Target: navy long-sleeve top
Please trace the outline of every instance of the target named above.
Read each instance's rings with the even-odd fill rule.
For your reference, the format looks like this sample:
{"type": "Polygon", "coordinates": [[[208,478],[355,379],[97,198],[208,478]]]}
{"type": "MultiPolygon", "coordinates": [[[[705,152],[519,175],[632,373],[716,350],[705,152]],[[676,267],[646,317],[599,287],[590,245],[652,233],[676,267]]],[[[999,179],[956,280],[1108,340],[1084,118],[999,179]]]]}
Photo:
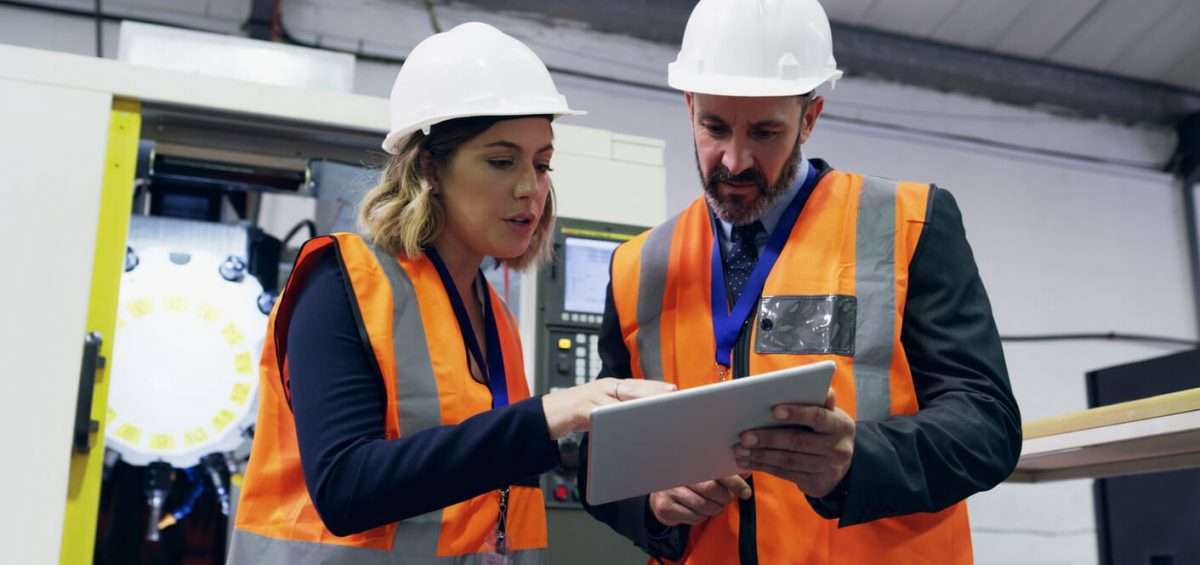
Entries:
{"type": "Polygon", "coordinates": [[[344,276],[332,252],[316,259],[316,263],[298,294],[288,331],[287,353],[293,409],[302,466],[309,495],[326,527],[336,535],[348,535],[432,511],[508,485],[536,483],[536,476],[559,464],[557,444],[550,437],[540,396],[481,413],[455,426],[441,426],[408,434],[398,439],[385,439],[386,395],[380,373],[374,368],[353,316],[344,276]]]}

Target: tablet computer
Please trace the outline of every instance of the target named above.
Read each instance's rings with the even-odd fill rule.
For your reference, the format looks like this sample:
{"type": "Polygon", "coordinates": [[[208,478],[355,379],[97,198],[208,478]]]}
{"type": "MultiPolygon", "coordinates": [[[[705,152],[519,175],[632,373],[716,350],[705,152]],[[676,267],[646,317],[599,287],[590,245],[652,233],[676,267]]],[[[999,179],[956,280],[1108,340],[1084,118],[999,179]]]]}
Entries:
{"type": "Polygon", "coordinates": [[[752,429],[779,426],[770,413],[774,406],[785,403],[824,405],[835,367],[831,360],[688,389],[662,395],[606,405],[592,410],[588,452],[588,476],[586,497],[589,504],[596,505],[738,473],[732,449],[741,432],[752,429]]]}

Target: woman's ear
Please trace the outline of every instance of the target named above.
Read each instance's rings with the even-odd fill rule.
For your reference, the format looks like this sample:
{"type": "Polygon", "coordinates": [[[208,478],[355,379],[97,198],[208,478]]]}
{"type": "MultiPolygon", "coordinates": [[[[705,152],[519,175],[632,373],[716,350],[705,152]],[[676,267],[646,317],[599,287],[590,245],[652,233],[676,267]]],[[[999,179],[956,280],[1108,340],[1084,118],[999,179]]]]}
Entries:
{"type": "Polygon", "coordinates": [[[431,194],[438,194],[440,191],[439,187],[440,183],[438,178],[437,167],[432,155],[427,149],[418,149],[418,170],[422,179],[430,188],[431,194]]]}

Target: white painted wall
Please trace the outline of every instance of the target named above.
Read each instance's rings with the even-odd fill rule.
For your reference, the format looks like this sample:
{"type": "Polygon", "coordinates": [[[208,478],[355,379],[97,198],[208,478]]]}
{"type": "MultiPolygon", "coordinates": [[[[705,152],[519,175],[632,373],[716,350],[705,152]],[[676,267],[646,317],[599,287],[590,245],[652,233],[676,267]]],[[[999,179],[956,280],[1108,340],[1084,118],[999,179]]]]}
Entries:
{"type": "MultiPolygon", "coordinates": [[[[1197,338],[1197,326],[1190,292],[1180,190],[1169,176],[1158,171],[1174,149],[1174,134],[1167,129],[1064,117],[1031,108],[1014,108],[975,98],[850,77],[826,94],[826,113],[805,153],[849,170],[892,177],[935,182],[955,193],[1003,334],[1114,330],[1197,338]]],[[[1090,480],[1037,485],[1004,485],[970,499],[977,561],[981,564],[1089,564],[1097,560],[1090,480]]],[[[573,104],[591,113],[567,122],[666,140],[667,211],[674,214],[699,193],[687,116],[679,94],[556,73],[555,80],[573,104]]],[[[524,40],[553,67],[665,87],[665,66],[675,55],[674,47],[586,31],[562,22],[540,22],[518,15],[489,13],[453,4],[434,9],[443,28],[472,19],[487,21],[524,40]]],[[[432,30],[423,3],[415,0],[289,0],[284,3],[284,26],[299,40],[400,58],[432,30]]],[[[1088,370],[1169,353],[1170,347],[1095,341],[1005,345],[1012,382],[1026,420],[1085,408],[1084,373],[1088,370]]],[[[0,7],[0,41],[87,53],[92,52],[91,22],[0,7]],[[71,29],[69,34],[45,34],[47,29],[71,29]]],[[[105,1],[113,10],[219,30],[234,30],[246,11],[247,1],[175,2],[166,11],[150,0],[105,1]]],[[[361,59],[356,68],[356,93],[387,96],[397,66],[361,59]]],[[[47,0],[63,6],[81,6],[81,2],[47,0]]]]}

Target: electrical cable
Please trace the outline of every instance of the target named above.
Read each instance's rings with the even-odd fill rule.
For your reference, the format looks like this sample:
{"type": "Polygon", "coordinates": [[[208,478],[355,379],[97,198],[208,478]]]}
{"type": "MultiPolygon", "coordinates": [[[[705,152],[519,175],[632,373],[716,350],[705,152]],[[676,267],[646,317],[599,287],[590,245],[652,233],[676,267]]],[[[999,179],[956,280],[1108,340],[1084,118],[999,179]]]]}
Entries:
{"type": "Polygon", "coordinates": [[[317,228],[314,222],[309,219],[304,219],[291,228],[284,237],[281,242],[281,247],[286,250],[288,244],[294,236],[298,233],[301,228],[307,227],[309,231],[309,238],[311,239],[317,235],[317,228]]]}
{"type": "Polygon", "coordinates": [[[1130,341],[1156,343],[1163,343],[1191,347],[1200,347],[1200,341],[1164,336],[1141,334],[1132,334],[1113,332],[1098,332],[1094,333],[1072,333],[1050,334],[1014,335],[1000,336],[1001,341],[1014,342],[1058,341],[1079,340],[1093,340],[1130,341]]]}
{"type": "Polygon", "coordinates": [[[429,17],[431,27],[435,33],[440,33],[443,31],[438,20],[434,7],[433,0],[424,0],[424,4],[429,17]]]}
{"type": "Polygon", "coordinates": [[[195,504],[205,489],[205,485],[202,478],[197,477],[196,467],[184,469],[187,480],[194,486],[182,504],[169,514],[161,519],[158,523],[158,528],[161,530],[171,526],[186,518],[192,511],[195,504]]]}
{"type": "Polygon", "coordinates": [[[1161,173],[1164,167],[1139,161],[1109,158],[1045,148],[1037,148],[970,135],[953,133],[874,120],[844,116],[824,111],[820,118],[836,122],[847,123],[947,140],[1044,157],[1055,157],[1067,160],[1102,165],[1108,165],[1145,171],[1161,173]]]}
{"type": "Polygon", "coordinates": [[[955,120],[1012,123],[1016,122],[1025,123],[1032,123],[1046,121],[1046,117],[1038,116],[1019,116],[996,114],[957,113],[932,110],[924,110],[909,108],[900,108],[849,100],[838,100],[838,106],[852,107],[868,111],[872,111],[893,113],[905,116],[918,116],[942,119],[951,119],[955,120]]]}
{"type": "Polygon", "coordinates": [[[214,29],[193,26],[182,23],[159,18],[147,18],[130,15],[117,15],[106,13],[96,14],[91,10],[50,5],[20,0],[0,0],[0,6],[6,6],[33,10],[63,15],[92,19],[99,18],[104,21],[117,21],[126,20],[141,23],[166,26],[193,31],[199,31],[224,35],[228,35],[228,30],[214,29]]]}
{"type": "Polygon", "coordinates": [[[103,12],[101,0],[94,0],[94,10],[96,42],[96,58],[103,58],[102,42],[103,38],[103,33],[102,26],[103,20],[102,16],[103,12]]]}
{"type": "Polygon", "coordinates": [[[976,533],[1010,535],[1023,535],[1052,538],[1077,536],[1094,534],[1097,531],[1093,528],[1082,528],[1070,530],[1042,530],[1030,528],[976,527],[972,527],[972,532],[976,533]]]}
{"type": "Polygon", "coordinates": [[[559,43],[544,41],[539,38],[521,37],[521,42],[541,48],[567,54],[598,63],[617,65],[625,69],[630,69],[655,74],[661,73],[663,67],[657,66],[653,67],[639,64],[617,56],[611,57],[601,56],[581,50],[570,49],[559,43]]]}

